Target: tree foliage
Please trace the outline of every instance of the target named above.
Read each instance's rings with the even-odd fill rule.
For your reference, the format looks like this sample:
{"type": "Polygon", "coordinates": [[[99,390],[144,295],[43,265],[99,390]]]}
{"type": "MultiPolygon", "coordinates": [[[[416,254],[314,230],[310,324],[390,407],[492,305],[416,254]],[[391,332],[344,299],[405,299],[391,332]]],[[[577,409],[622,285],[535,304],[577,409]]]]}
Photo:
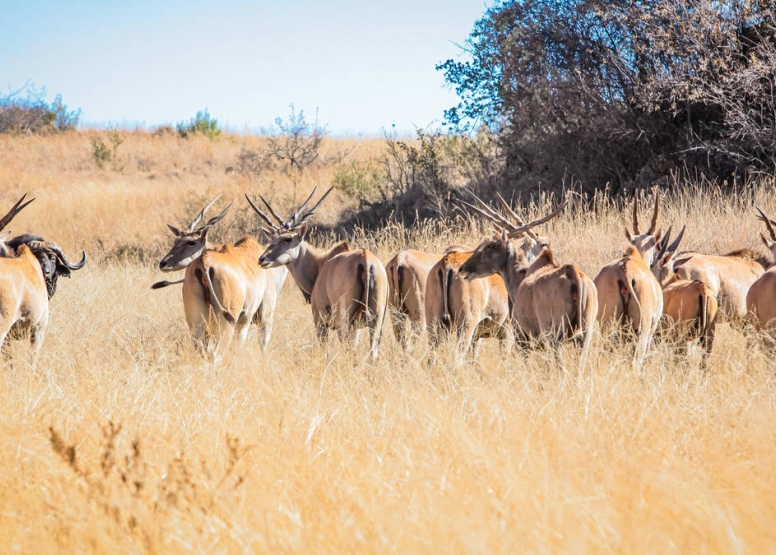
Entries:
{"type": "Polygon", "coordinates": [[[512,0],[493,5],[477,23],[463,47],[468,58],[463,61],[448,60],[438,66],[461,100],[458,105],[446,111],[446,120],[461,128],[482,123],[499,134],[502,154],[506,160],[504,177],[523,191],[536,187],[552,188],[571,175],[589,190],[610,182],[616,190],[652,181],[676,169],[688,169],[721,179],[772,169],[776,160],[776,101],[773,93],[776,80],[776,27],[772,3],[761,0],[512,0]]]}

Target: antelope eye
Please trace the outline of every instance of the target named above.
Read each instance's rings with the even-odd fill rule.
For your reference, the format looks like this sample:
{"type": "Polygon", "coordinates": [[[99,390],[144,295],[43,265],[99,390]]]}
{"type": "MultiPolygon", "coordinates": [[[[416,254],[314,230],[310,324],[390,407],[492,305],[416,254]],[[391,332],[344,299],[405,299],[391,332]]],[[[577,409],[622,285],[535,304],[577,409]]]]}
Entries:
{"type": "Polygon", "coordinates": [[[197,243],[195,241],[191,240],[189,241],[187,241],[187,245],[189,246],[193,246],[197,243]]]}
{"type": "Polygon", "coordinates": [[[283,241],[289,243],[287,242],[291,242],[292,238],[291,237],[287,237],[283,239],[283,241]]]}

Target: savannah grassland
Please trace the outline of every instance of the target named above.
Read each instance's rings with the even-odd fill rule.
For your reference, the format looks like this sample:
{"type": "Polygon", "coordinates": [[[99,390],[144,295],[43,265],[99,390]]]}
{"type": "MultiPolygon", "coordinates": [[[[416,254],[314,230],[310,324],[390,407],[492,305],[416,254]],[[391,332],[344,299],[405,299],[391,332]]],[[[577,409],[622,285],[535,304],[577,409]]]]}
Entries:
{"type": "MultiPolygon", "coordinates": [[[[228,171],[243,147],[256,147],[259,138],[226,136],[214,141],[125,133],[119,170],[95,168],[88,132],[45,137],[0,137],[0,210],[6,211],[25,191],[38,198],[11,225],[15,232],[34,232],[59,242],[74,260],[84,248],[90,261],[69,280],[60,280],[47,336],[36,367],[29,365],[25,343],[12,343],[0,370],[0,540],[3,552],[45,553],[190,552],[381,552],[764,553],[776,549],[776,364],[758,343],[724,323],[705,375],[696,357],[674,359],[669,343],[657,343],[641,374],[630,368],[631,351],[596,337],[587,370],[577,373],[575,348],[563,349],[569,372],[548,366],[543,352],[521,356],[486,339],[477,359],[456,366],[451,345],[443,345],[434,360],[422,349],[404,358],[386,327],[379,362],[367,363],[364,340],[355,350],[331,343],[327,355],[315,339],[310,311],[290,277],[285,285],[269,350],[261,352],[254,332],[233,358],[214,368],[191,349],[178,288],[150,291],[152,282],[168,278],[155,268],[172,237],[165,224],[186,225],[208,199],[223,194],[213,213],[234,197],[239,200],[214,232],[214,240],[232,240],[259,227],[242,195],[267,194],[284,214],[315,185],[329,186],[336,163],[377,157],[381,140],[328,140],[323,146],[324,163],[295,176],[273,170],[253,179],[228,171]]],[[[774,181],[769,180],[731,198],[693,188],[665,199],[659,225],[689,226],[683,247],[718,253],[749,245],[762,251],[753,204],[776,214],[774,181]]],[[[544,228],[560,261],[576,263],[591,276],[624,249],[623,224],[631,224],[622,205],[603,199],[591,210],[573,206],[544,228]]],[[[374,234],[357,234],[351,242],[372,248],[385,263],[404,246],[438,251],[454,241],[474,245],[488,232],[477,223],[459,219],[451,225],[424,225],[407,231],[392,225],[374,234]]],[[[349,202],[337,192],[323,204],[315,221],[332,225],[349,202]]],[[[549,203],[523,206],[529,217],[543,212],[549,203]]],[[[313,227],[309,238],[320,245],[332,242],[313,227]]]]}

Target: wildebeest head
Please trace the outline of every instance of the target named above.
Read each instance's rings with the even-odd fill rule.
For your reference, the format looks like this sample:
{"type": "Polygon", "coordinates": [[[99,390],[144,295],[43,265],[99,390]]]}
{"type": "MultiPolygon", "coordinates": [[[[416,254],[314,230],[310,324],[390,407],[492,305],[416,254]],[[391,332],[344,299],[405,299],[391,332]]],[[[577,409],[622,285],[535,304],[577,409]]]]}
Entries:
{"type": "Polygon", "coordinates": [[[57,280],[59,276],[70,277],[72,270],[77,270],[81,268],[85,265],[87,258],[85,251],[82,251],[82,260],[78,263],[73,263],[68,260],[58,244],[52,242],[36,240],[31,240],[26,243],[39,262],[46,285],[49,299],[53,296],[56,290],[57,280]]]}

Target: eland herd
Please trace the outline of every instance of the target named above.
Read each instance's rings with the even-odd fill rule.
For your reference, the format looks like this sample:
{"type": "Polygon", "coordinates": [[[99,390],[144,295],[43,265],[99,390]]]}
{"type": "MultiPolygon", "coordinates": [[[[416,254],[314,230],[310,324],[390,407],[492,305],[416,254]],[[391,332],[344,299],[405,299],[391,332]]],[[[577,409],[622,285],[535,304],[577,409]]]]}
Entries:
{"type": "MultiPolygon", "coordinates": [[[[245,197],[262,222],[271,243],[265,246],[248,234],[232,244],[210,244],[206,238],[211,228],[226,216],[234,200],[218,215],[199,225],[220,196],[205,206],[185,229],[168,224],[176,239],[158,265],[162,272],[184,271],[183,279],[153,283],[153,290],[181,283],[185,317],[197,349],[217,362],[228,353],[235,335],[240,343],[245,343],[251,323],[257,324],[261,348],[268,347],[281,288],[289,272],[310,306],[317,335],[323,343],[333,329],[342,341],[350,341],[360,328],[369,328],[369,357],[376,359],[386,317],[390,317],[395,337],[404,354],[412,351],[422,339],[435,348],[444,337],[452,336],[458,355],[475,354],[479,339],[492,336],[505,343],[512,339],[519,350],[540,346],[559,355],[560,345],[569,340],[580,346],[580,369],[585,366],[597,321],[604,335],[635,337],[633,366],[641,367],[656,333],[671,334],[685,352],[688,343],[700,344],[704,363],[713,346],[716,324],[724,320],[740,326],[746,322],[776,345],[776,265],[746,248],[720,256],[678,250],[685,231],[684,226],[672,242],[670,226],[664,236],[657,226],[660,200],[656,192],[650,228],[642,233],[638,225],[638,195],[633,201],[633,230],[625,229],[627,241],[622,257],[604,266],[593,280],[573,264],[558,263],[547,239],[533,230],[562,212],[565,202],[545,216],[526,223],[499,194],[500,210],[471,194],[471,202],[460,201],[461,208],[493,225],[494,233],[473,249],[454,244],[439,255],[405,248],[385,265],[370,251],[341,241],[325,251],[307,243],[308,221],[329,194],[330,189],[309,209],[315,190],[288,219],[281,218],[265,197],[259,196],[267,212],[245,197]]],[[[32,201],[23,196],[0,221],[0,346],[10,332],[28,334],[35,354],[39,353],[49,318],[49,300],[56,290],[57,279],[85,266],[86,252],[79,263],[70,262],[57,244],[27,233],[10,239],[6,225],[32,201]]],[[[769,234],[760,236],[776,261],[776,222],[756,206],[769,234]]]]}

